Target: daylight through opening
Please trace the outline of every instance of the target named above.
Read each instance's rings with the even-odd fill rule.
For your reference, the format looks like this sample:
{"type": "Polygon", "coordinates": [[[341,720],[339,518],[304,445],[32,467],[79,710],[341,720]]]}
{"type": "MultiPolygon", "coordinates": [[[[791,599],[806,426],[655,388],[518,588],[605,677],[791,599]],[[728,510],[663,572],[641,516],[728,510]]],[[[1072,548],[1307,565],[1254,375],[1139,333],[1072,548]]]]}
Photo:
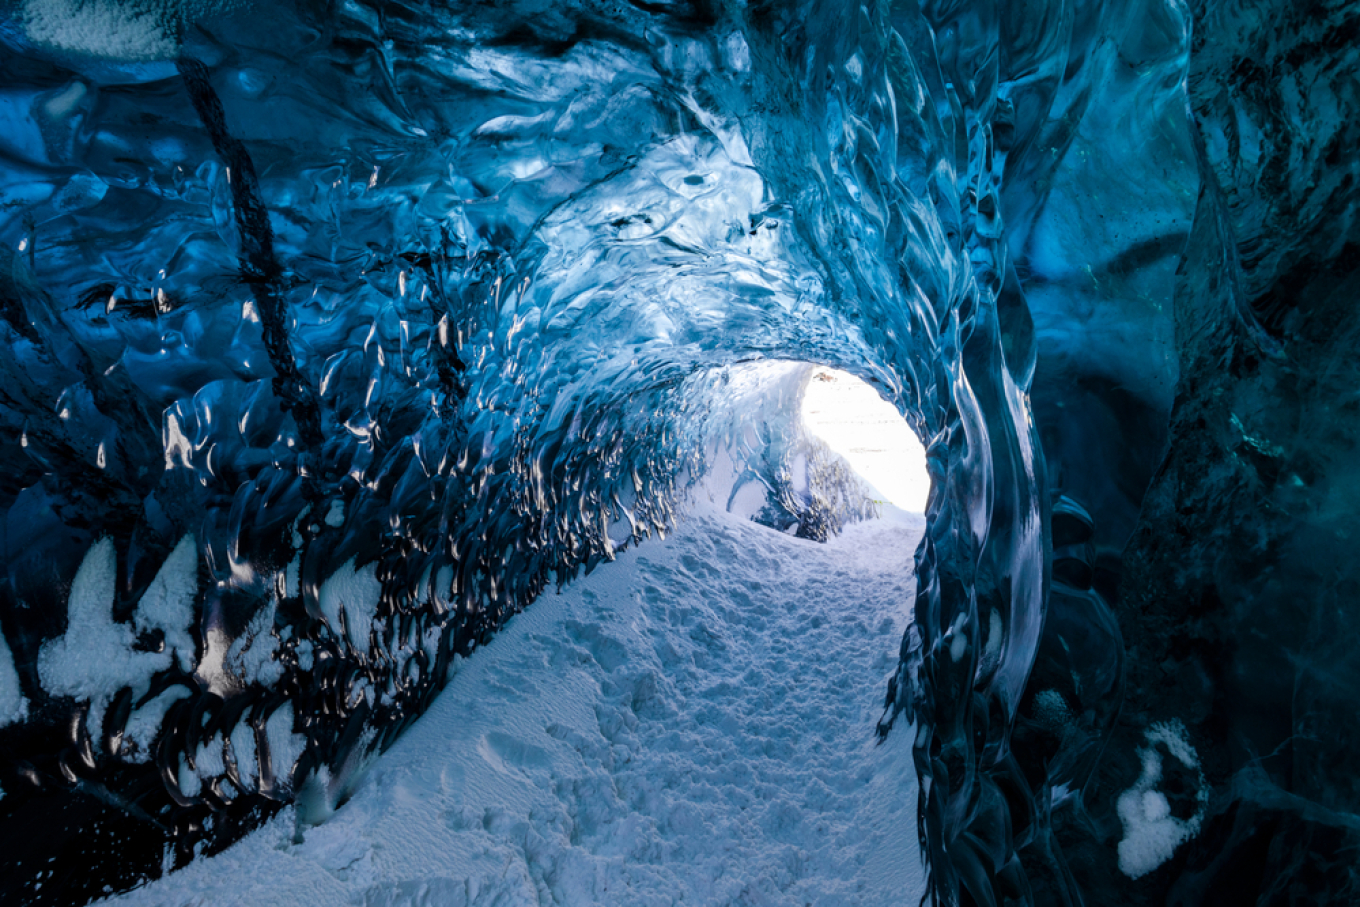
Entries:
{"type": "Polygon", "coordinates": [[[802,401],[802,416],[806,429],[838,454],[871,487],[877,500],[911,513],[924,513],[930,488],[924,448],[901,414],[870,385],[852,374],[832,368],[818,368],[811,377],[802,401]]]}

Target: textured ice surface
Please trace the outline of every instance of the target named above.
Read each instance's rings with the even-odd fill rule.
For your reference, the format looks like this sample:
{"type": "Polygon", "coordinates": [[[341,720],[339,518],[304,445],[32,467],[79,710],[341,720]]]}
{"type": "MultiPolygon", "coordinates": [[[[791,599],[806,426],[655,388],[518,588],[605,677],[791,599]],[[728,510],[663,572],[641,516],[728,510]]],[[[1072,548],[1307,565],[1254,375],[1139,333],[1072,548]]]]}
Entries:
{"type": "MultiPolygon", "coordinates": [[[[226,843],[279,808],[305,779],[327,777],[389,745],[430,702],[456,663],[542,592],[671,527],[693,481],[712,469],[731,480],[726,506],[793,535],[824,540],[875,509],[862,484],[798,425],[799,399],[813,363],[838,367],[873,383],[927,445],[937,497],[920,555],[919,632],[904,650],[881,729],[909,707],[928,741],[970,738],[973,711],[1015,713],[1039,633],[1044,584],[1041,461],[1025,394],[1034,356],[1025,332],[997,306],[1007,261],[994,192],[1004,161],[990,150],[990,95],[950,100],[923,15],[791,5],[779,9],[365,4],[137,5],[51,3],[7,6],[1,35],[14,86],[0,107],[4,435],[0,437],[7,574],[4,625],[30,718],[11,725],[15,769],[3,779],[14,827],[61,801],[71,812],[51,834],[78,842],[53,883],[19,870],[6,886],[54,903],[129,884],[226,843]],[[68,587],[88,556],[109,569],[101,594],[102,683],[36,668],[68,651],[68,587]],[[152,583],[186,536],[197,544],[191,671],[179,618],[138,625],[136,615],[175,611],[178,592],[152,583]],[[103,710],[100,728],[78,717],[103,710]]],[[[930,828],[1001,789],[952,743],[926,803],[930,828]]],[[[39,866],[50,849],[35,838],[24,863],[39,866]]],[[[984,738],[999,746],[1008,724],[997,720],[984,738]]],[[[940,885],[958,887],[938,851],[940,885]]]]}

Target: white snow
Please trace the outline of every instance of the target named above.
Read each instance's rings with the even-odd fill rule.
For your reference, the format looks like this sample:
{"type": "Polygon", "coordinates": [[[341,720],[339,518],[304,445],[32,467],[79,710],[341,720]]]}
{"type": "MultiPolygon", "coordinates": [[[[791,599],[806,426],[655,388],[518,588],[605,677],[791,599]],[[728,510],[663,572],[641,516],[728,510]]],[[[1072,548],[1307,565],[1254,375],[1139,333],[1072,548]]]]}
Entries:
{"type": "Polygon", "coordinates": [[[292,774],[297,762],[305,748],[307,738],[293,732],[294,718],[294,710],[291,702],[285,702],[265,722],[265,735],[275,787],[286,790],[292,787],[292,774]]]}
{"type": "Polygon", "coordinates": [[[112,615],[116,575],[116,553],[112,540],[106,537],[95,543],[86,554],[73,580],[68,603],[68,627],[64,635],[45,643],[39,651],[38,664],[40,682],[48,693],[91,702],[86,726],[92,736],[100,734],[105,709],[114,695],[123,687],[131,687],[135,699],[148,692],[151,675],[170,666],[170,654],[133,651],[136,635],[129,626],[115,622],[112,615]]]}
{"type": "MultiPolygon", "coordinates": [[[[197,545],[193,535],[186,535],[171,552],[138,604],[133,617],[137,631],[161,630],[164,634],[164,652],[134,651],[136,635],[132,627],[112,620],[116,577],[116,552],[111,538],[98,540],[86,554],[72,584],[68,602],[68,627],[63,636],[44,643],[38,655],[39,680],[47,692],[91,702],[85,725],[92,736],[101,733],[104,713],[113,696],[124,687],[131,688],[135,702],[147,693],[152,675],[170,667],[172,656],[187,670],[192,666],[195,653],[191,631],[197,594],[197,545]]],[[[168,707],[185,693],[171,688],[132,713],[124,733],[124,757],[134,761],[146,761],[153,738],[168,707]]],[[[3,724],[4,664],[0,657],[0,724],[3,724]]]]}
{"type": "MultiPolygon", "coordinates": [[[[914,592],[911,560],[922,522],[906,516],[857,524],[827,545],[797,540],[705,506],[663,541],[649,541],[556,594],[549,591],[461,665],[433,707],[355,784],[348,802],[309,807],[303,822],[291,807],[229,850],[114,900],[126,905],[463,905],[867,905],[917,903],[923,890],[909,726],[899,726],[880,747],[873,734],[914,592]]],[[[337,789],[338,784],[322,774],[303,783],[309,800],[337,789]]]]}
{"type": "Polygon", "coordinates": [[[175,653],[181,668],[187,672],[194,668],[195,647],[191,631],[194,619],[194,604],[198,594],[197,557],[198,549],[194,535],[185,535],[169,555],[139,602],[134,618],[138,630],[145,631],[158,628],[163,631],[166,650],[175,653]]]}
{"type": "Polygon", "coordinates": [[[254,727],[246,721],[241,721],[236,724],[231,733],[229,742],[231,752],[241,783],[248,788],[254,787],[258,779],[258,763],[256,753],[256,737],[254,727]]]}
{"type": "Polygon", "coordinates": [[[226,774],[226,769],[224,757],[224,739],[219,732],[211,740],[199,745],[194,757],[195,770],[199,778],[206,782],[226,774]]]}
{"type": "Polygon", "coordinates": [[[151,699],[146,704],[132,712],[125,726],[120,757],[131,762],[149,762],[155,737],[168,710],[175,702],[189,696],[191,691],[185,686],[172,686],[151,699]]]}
{"type": "Polygon", "coordinates": [[[190,767],[186,757],[181,756],[177,776],[178,787],[184,796],[190,798],[197,797],[202,789],[202,783],[200,778],[190,767]]]}
{"type": "Polygon", "coordinates": [[[284,597],[297,597],[300,593],[300,579],[301,557],[300,555],[293,558],[287,566],[284,575],[284,597]]]}
{"type": "Polygon", "coordinates": [[[809,383],[803,399],[804,425],[839,455],[888,502],[910,513],[924,513],[930,486],[923,446],[896,408],[885,400],[868,384],[847,372],[818,367],[809,383]]]}
{"type": "Polygon", "coordinates": [[[0,635],[0,727],[26,719],[28,712],[28,703],[21,691],[19,678],[14,665],[12,654],[4,638],[0,635]]]}
{"type": "Polygon", "coordinates": [[[319,592],[319,606],[333,632],[338,636],[341,628],[340,615],[344,612],[346,633],[353,648],[366,656],[370,647],[370,634],[381,596],[381,584],[376,577],[376,562],[357,569],[352,558],[321,585],[319,592]]]}
{"type": "Polygon", "coordinates": [[[243,684],[257,683],[267,687],[274,685],[283,675],[283,665],[275,659],[279,641],[273,630],[277,605],[271,600],[261,607],[260,611],[254,616],[244,632],[233,642],[224,658],[224,665],[243,684]]]}
{"type": "Polygon", "coordinates": [[[1183,723],[1174,720],[1155,724],[1144,733],[1149,746],[1138,748],[1143,771],[1133,787],[1121,794],[1116,805],[1126,835],[1118,844],[1119,865],[1122,872],[1132,878],[1138,878],[1154,870],[1172,856],[1176,848],[1196,834],[1207,811],[1208,791],[1202,773],[1198,779],[1197,810],[1191,817],[1182,820],[1172,816],[1166,795],[1154,789],[1163,776],[1162,757],[1154,746],[1158,743],[1164,744],[1171,756],[1190,769],[1199,770],[1198,758],[1188,741],[1183,723]]]}
{"type": "Polygon", "coordinates": [[[185,23],[249,6],[248,0],[24,0],[19,19],[29,40],[36,44],[63,50],[123,61],[173,60],[179,52],[179,35],[185,23]]]}
{"type": "Polygon", "coordinates": [[[24,3],[21,21],[31,42],[61,49],[127,60],[154,60],[173,59],[179,48],[175,34],[178,15],[177,4],[144,0],[28,0],[24,3]]]}

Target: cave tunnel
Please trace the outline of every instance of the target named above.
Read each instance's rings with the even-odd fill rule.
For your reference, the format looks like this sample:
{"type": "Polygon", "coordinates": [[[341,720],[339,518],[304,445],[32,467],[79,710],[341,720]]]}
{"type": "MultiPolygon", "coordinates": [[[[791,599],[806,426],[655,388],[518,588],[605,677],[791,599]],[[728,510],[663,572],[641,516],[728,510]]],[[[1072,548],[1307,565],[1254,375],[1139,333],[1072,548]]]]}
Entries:
{"type": "MultiPolygon", "coordinates": [[[[756,882],[724,863],[687,903],[1019,905],[1360,904],[1358,564],[1350,541],[1358,506],[1360,8],[1345,0],[1053,0],[839,3],[822,0],[504,0],[1,0],[0,86],[0,901],[74,906],[129,892],[149,903],[265,903],[272,872],[238,855],[302,855],[317,872],[316,904],[642,903],[643,876],[611,848],[650,834],[617,780],[582,774],[563,794],[571,809],[531,829],[469,802],[438,814],[445,831],[516,837],[526,901],[460,877],[379,877],[384,858],[336,832],[363,822],[379,778],[421,777],[420,752],[466,737],[483,766],[530,790],[561,749],[675,786],[656,750],[669,727],[746,721],[709,703],[679,709],[683,675],[720,697],[741,686],[719,675],[765,645],[778,661],[804,632],[827,690],[873,692],[800,727],[801,689],[774,671],[766,750],[822,759],[838,738],[858,740],[843,761],[816,762],[815,793],[859,806],[866,842],[840,888],[798,888],[811,851],[854,830],[813,829],[756,882]],[[923,519],[889,526],[881,487],[814,431],[802,409],[825,377],[864,384],[921,442],[923,519]],[[621,804],[595,862],[568,866],[544,858],[544,828],[576,841],[592,808],[613,796],[621,804]],[[569,698],[589,661],[590,689],[629,707],[589,707],[608,746],[532,709],[569,698]],[[869,549],[897,557],[862,608],[817,608],[860,583],[840,568],[869,549]],[[733,591],[684,545],[736,564],[789,611],[733,591]],[[668,637],[620,590],[626,575],[653,583],[675,623],[668,637]],[[541,746],[488,725],[502,701],[542,727],[541,746]],[[520,674],[493,677],[493,646],[520,674]],[[193,899],[175,879],[212,879],[193,899]]],[[[738,751],[729,800],[779,831],[799,825],[799,802],[744,778],[738,751]]],[[[702,831],[706,815],[674,808],[664,821],[702,831]]],[[[425,791],[463,783],[456,759],[425,791]]],[[[388,853],[421,849],[397,823],[388,853]]]]}

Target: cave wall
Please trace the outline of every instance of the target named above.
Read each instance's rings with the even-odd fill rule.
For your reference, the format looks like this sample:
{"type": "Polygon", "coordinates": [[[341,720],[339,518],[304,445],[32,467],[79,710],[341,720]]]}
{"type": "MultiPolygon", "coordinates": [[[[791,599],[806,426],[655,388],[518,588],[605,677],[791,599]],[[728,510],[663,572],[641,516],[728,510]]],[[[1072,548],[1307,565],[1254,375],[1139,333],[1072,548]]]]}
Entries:
{"type": "Polygon", "coordinates": [[[1181,367],[1168,454],[1148,494],[1126,561],[1118,608],[1132,656],[1125,714],[1115,741],[1129,741],[1149,722],[1173,716],[1184,722],[1212,790],[1202,833],[1179,858],[1141,885],[1148,902],[1178,903],[1355,903],[1360,897],[1360,794],[1355,755],[1360,665],[1355,649],[1360,569],[1350,552],[1355,513],[1360,512],[1360,402],[1356,353],[1360,339],[1360,226],[1357,221],[1360,132],[1353,117],[1360,106],[1360,9],[1345,3],[1262,3],[1237,8],[1198,3],[1188,87],[1203,186],[1176,288],[1177,343],[1181,367]]]}
{"type": "MultiPolygon", "coordinates": [[[[1186,127],[1171,161],[1188,159],[1196,171],[1193,223],[1162,236],[1176,272],[1157,276],[1174,332],[1173,361],[1127,358],[1147,374],[1121,381],[1054,348],[1056,333],[1041,331],[1034,404],[1060,500],[1053,516],[1055,584],[1045,637],[1014,745],[1047,747],[1058,764],[1071,752],[1069,724],[1048,736],[1036,700],[1067,667],[1043,654],[1072,614],[1088,614],[1073,627],[1123,651],[1123,682],[1097,764],[1077,796],[1053,798],[1053,839],[1085,904],[1349,904],[1357,901],[1356,695],[1360,690],[1360,659],[1355,655],[1357,568],[1348,550],[1358,495],[1355,449],[1360,430],[1355,362],[1360,262],[1357,227],[1356,36],[1360,15],[1352,3],[1199,3],[1184,8],[1186,108],[1168,111],[1164,123],[1186,127]],[[1087,432],[1103,432],[1125,446],[1120,459],[1087,432]],[[1153,393],[1169,375],[1175,396],[1153,393]]],[[[1047,292],[1033,288],[1026,286],[1040,325],[1047,292]]]]}
{"type": "Polygon", "coordinates": [[[889,688],[881,733],[915,727],[922,831],[937,903],[1353,902],[1356,828],[1354,574],[1348,549],[1356,417],[1356,11],[1346,3],[1018,2],[559,4],[298,3],[279,3],[265,32],[233,6],[174,21],[134,49],[38,29],[4,6],[5,78],[0,285],[4,633],[3,820],[15,830],[56,815],[27,845],[77,868],[122,846],[82,828],[142,829],[135,860],[50,897],[58,903],[159,870],[163,846],[223,845],[288,796],[294,777],[392,739],[435,694],[452,664],[546,586],[667,525],[712,440],[722,382],[751,361],[790,359],[839,365],[876,384],[926,441],[933,483],[914,625],[889,688]],[[83,566],[114,538],[106,624],[138,669],[97,693],[44,682],[42,652],[61,652],[83,566]],[[199,546],[185,623],[167,629],[140,617],[140,602],[185,537],[199,546]],[[280,768],[244,778],[225,741],[238,730],[261,746],[302,740],[280,768]],[[373,596],[372,614],[323,607],[322,587],[343,569],[373,596]],[[123,725],[170,690],[163,732],[135,752],[123,725]],[[210,646],[268,656],[227,672],[204,669],[210,646]],[[228,770],[198,778],[193,759],[219,745],[228,770]]]}

